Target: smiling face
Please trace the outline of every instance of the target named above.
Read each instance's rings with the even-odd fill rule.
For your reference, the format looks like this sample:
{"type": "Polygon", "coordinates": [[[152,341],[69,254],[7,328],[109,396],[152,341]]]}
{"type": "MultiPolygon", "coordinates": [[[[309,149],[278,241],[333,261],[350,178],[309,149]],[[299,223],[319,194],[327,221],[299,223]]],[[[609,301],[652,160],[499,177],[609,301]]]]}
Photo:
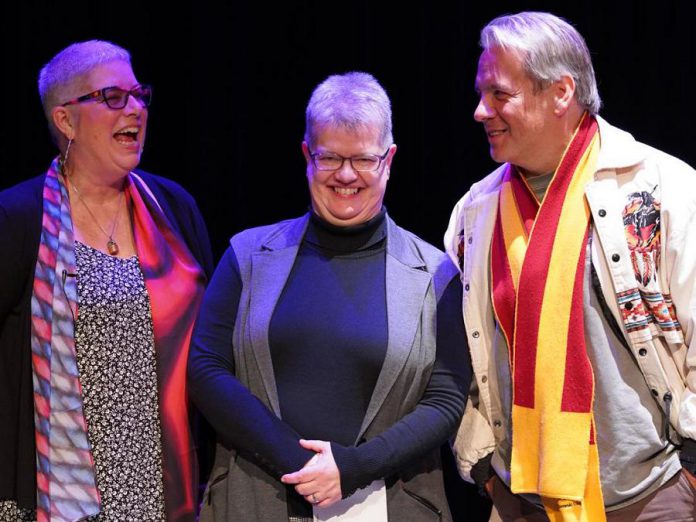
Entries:
{"type": "MultiPolygon", "coordinates": [[[[71,111],[71,119],[72,125],[69,131],[73,140],[70,150],[70,168],[81,170],[108,177],[122,177],[135,168],[139,163],[145,139],[148,110],[138,101],[130,95],[126,105],[123,109],[111,109],[102,101],[88,101],[67,106],[63,110],[71,111]]],[[[106,87],[115,86],[128,91],[138,84],[130,64],[124,61],[113,61],[98,66],[88,73],[82,83],[84,94],[106,87]]]]}
{"type": "Polygon", "coordinates": [[[355,131],[337,127],[322,127],[315,130],[314,148],[310,151],[306,141],[302,146],[307,165],[307,174],[313,210],[319,217],[332,224],[339,226],[350,226],[366,222],[380,212],[387,185],[392,158],[396,151],[396,145],[390,145],[388,153],[377,171],[357,171],[352,168],[350,161],[346,160],[340,169],[332,171],[321,171],[316,168],[309,154],[330,152],[347,158],[365,154],[383,155],[386,149],[380,142],[377,126],[369,126],[355,131]]]}
{"type": "Polygon", "coordinates": [[[553,85],[540,89],[535,88],[535,84],[523,68],[522,58],[518,52],[505,50],[498,48],[491,48],[484,51],[480,57],[476,80],[476,88],[480,95],[480,101],[474,113],[475,120],[483,124],[489,142],[491,157],[497,162],[508,162],[517,166],[531,174],[545,174],[554,170],[563,151],[565,136],[560,136],[557,120],[555,100],[556,90],[553,85]]]}

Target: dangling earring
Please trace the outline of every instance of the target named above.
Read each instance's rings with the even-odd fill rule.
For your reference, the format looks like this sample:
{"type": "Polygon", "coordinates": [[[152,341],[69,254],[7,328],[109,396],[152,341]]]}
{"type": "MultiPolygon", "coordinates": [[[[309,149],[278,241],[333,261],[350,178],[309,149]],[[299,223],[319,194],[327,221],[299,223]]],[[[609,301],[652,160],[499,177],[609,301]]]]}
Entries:
{"type": "Polygon", "coordinates": [[[73,140],[74,139],[70,138],[69,139],[65,152],[64,156],[61,158],[60,163],[60,170],[61,174],[66,175],[65,168],[69,155],[69,151],[73,140]]]}

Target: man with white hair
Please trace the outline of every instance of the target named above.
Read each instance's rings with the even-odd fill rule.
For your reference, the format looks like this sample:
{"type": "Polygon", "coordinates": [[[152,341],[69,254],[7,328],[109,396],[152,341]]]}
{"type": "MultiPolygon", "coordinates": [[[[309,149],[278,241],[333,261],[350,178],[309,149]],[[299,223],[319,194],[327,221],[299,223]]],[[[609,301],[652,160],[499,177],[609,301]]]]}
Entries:
{"type": "Polygon", "coordinates": [[[589,52],[582,36],[564,20],[547,13],[525,12],[496,18],[483,29],[476,87],[481,97],[474,116],[487,133],[491,157],[503,165],[471,188],[455,207],[445,238],[447,251],[459,267],[464,288],[463,311],[475,375],[474,390],[454,445],[461,474],[488,492],[503,520],[634,521],[695,520],[694,462],[696,431],[696,228],[696,172],[679,160],[636,141],[631,135],[612,126],[597,115],[601,104],[589,52]]]}

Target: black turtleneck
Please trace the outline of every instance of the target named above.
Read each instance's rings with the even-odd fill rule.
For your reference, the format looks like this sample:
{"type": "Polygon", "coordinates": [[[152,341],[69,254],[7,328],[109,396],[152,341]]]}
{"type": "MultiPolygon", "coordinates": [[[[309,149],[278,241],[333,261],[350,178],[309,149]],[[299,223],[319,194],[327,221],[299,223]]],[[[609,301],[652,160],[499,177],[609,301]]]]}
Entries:
{"type": "Polygon", "coordinates": [[[270,325],[269,341],[282,418],[305,438],[330,441],[352,446],[355,442],[385,357],[387,345],[387,322],[385,280],[386,227],[385,214],[381,213],[366,223],[350,227],[336,227],[312,215],[289,278],[276,306],[270,325]]]}
{"type": "MultiPolygon", "coordinates": [[[[207,289],[192,339],[189,365],[190,393],[224,443],[255,459],[277,477],[301,469],[313,454],[299,446],[299,438],[329,440],[340,473],[342,492],[347,495],[377,479],[389,476],[445,441],[455,430],[463,412],[471,377],[471,367],[461,311],[462,289],[458,276],[452,279],[437,304],[437,352],[430,380],[417,407],[382,434],[357,446],[353,446],[386,352],[388,332],[385,289],[386,221],[384,211],[367,223],[354,227],[339,229],[312,215],[294,265],[271,320],[269,339],[282,416],[280,420],[235,378],[232,339],[242,286],[236,254],[231,247],[226,251],[207,289]]],[[[296,514],[312,513],[309,505],[289,494],[289,511],[296,514]]]]}

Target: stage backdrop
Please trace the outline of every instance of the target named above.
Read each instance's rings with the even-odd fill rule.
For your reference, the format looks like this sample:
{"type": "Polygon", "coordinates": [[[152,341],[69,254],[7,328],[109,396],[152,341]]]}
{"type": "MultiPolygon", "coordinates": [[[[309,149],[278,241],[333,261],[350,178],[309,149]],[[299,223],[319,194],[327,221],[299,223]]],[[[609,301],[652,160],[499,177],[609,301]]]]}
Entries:
{"type": "MultiPolygon", "coordinates": [[[[472,183],[494,168],[482,129],[471,118],[477,101],[473,86],[478,56],[478,30],[494,16],[524,9],[548,10],[568,18],[586,38],[593,57],[604,106],[600,114],[639,139],[696,165],[696,148],[693,143],[695,67],[692,18],[673,1],[616,4],[609,2],[494,2],[434,1],[430,2],[326,1],[308,2],[229,2],[215,6],[200,1],[162,8],[148,2],[18,2],[0,8],[1,94],[4,122],[0,129],[0,189],[45,171],[56,151],[49,139],[36,88],[37,70],[56,52],[71,42],[95,38],[113,41],[131,50],[136,77],[155,86],[142,169],[177,180],[194,194],[207,221],[216,255],[220,256],[233,232],[305,213],[308,203],[304,162],[300,147],[304,130],[304,109],[313,87],[330,74],[362,69],[375,75],[388,91],[393,104],[395,142],[398,146],[386,198],[388,210],[398,223],[439,246],[452,207],[472,183]]],[[[462,506],[458,519],[479,520],[485,508],[458,494],[462,506]]],[[[461,488],[455,479],[449,486],[461,488]]]]}

